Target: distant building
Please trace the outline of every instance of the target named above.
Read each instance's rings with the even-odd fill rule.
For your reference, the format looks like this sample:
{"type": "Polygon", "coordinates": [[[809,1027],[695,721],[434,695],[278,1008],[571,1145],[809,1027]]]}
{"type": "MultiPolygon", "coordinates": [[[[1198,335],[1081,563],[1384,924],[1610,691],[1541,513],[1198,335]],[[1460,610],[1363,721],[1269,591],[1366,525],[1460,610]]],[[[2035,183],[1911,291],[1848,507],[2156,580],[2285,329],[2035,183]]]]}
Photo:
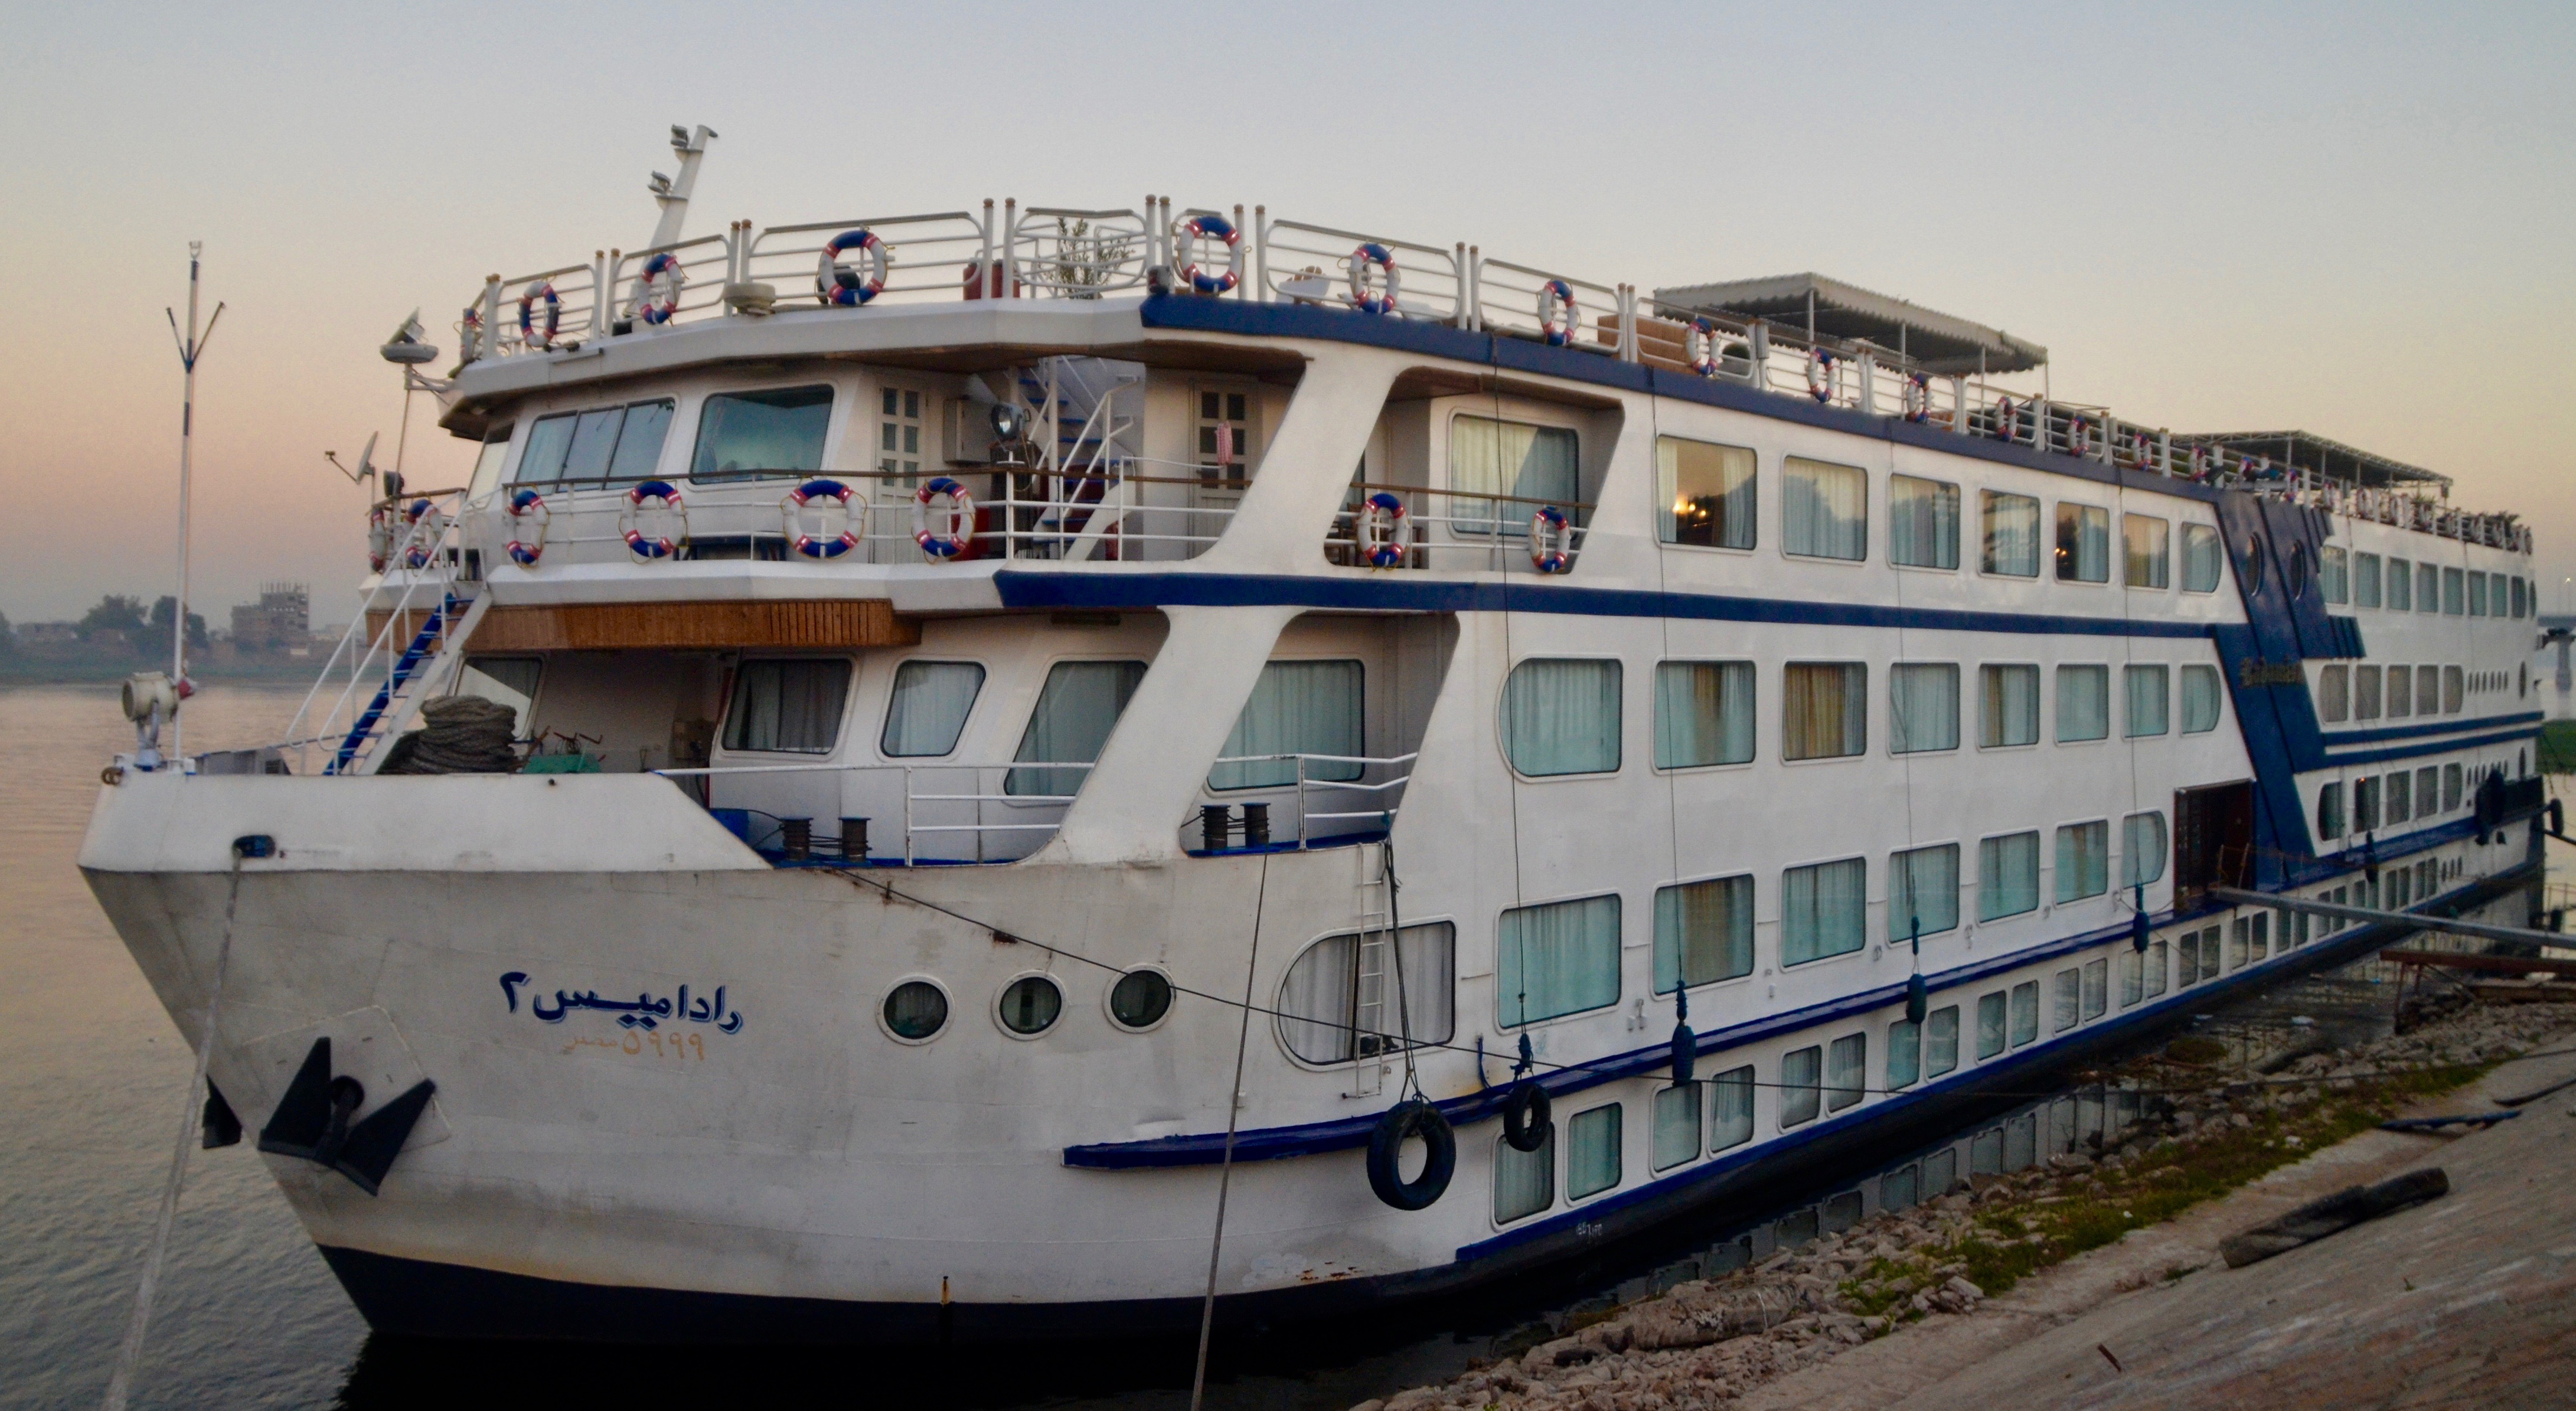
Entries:
{"type": "Polygon", "coordinates": [[[246,652],[271,651],[305,647],[311,638],[308,591],[303,583],[263,583],[258,603],[235,606],[232,610],[232,639],[236,650],[246,652]]]}
{"type": "Polygon", "coordinates": [[[68,621],[18,623],[14,632],[21,645],[74,643],[79,640],[77,623],[68,621]]]}

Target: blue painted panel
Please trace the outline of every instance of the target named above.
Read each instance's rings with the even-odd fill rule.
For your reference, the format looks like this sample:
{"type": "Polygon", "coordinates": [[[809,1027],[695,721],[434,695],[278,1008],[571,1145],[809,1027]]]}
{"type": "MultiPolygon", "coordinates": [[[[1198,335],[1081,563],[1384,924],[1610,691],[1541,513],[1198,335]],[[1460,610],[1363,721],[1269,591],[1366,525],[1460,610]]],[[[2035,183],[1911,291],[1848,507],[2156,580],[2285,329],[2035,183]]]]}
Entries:
{"type": "Polygon", "coordinates": [[[2533,711],[2469,719],[2459,718],[2414,725],[2328,732],[2323,737],[2325,748],[2338,749],[2358,744],[2491,729],[2514,725],[2537,724],[2543,720],[2543,712],[2533,711]]]}
{"type": "Polygon", "coordinates": [[[2487,734],[2338,754],[2314,767],[2333,767],[2361,765],[2426,757],[2489,744],[2502,744],[2538,738],[2539,731],[2533,727],[2525,726],[2487,734]]]}

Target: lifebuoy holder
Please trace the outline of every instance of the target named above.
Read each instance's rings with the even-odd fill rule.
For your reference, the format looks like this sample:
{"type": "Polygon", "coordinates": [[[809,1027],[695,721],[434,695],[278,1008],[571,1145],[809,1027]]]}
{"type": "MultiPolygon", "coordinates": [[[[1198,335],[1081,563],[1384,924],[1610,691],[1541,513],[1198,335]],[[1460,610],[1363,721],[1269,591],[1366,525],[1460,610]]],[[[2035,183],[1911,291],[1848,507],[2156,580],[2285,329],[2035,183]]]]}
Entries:
{"type": "Polygon", "coordinates": [[[620,525],[621,535],[633,553],[647,561],[673,558],[686,538],[686,513],[683,498],[678,489],[668,481],[653,479],[640,482],[628,490],[620,525]],[[657,503],[660,509],[679,520],[679,533],[654,536],[642,532],[638,517],[648,506],[648,502],[657,503]]]}
{"type": "Polygon", "coordinates": [[[881,238],[863,227],[838,233],[821,247],[817,277],[817,298],[825,304],[849,307],[867,304],[883,291],[889,275],[890,255],[881,238]],[[859,251],[867,267],[841,263],[840,256],[853,250],[859,251]]]}
{"type": "Polygon", "coordinates": [[[1370,495],[1363,503],[1357,517],[1357,542],[1361,558],[1371,567],[1384,569],[1400,567],[1407,557],[1406,527],[1409,521],[1409,510],[1402,498],[1390,492],[1380,491],[1370,495]]]}
{"type": "Polygon", "coordinates": [[[865,502],[857,499],[851,487],[837,480],[820,478],[806,482],[789,493],[782,502],[782,514],[791,550],[801,555],[819,560],[837,557],[857,547],[864,537],[867,508],[865,502]],[[802,512],[815,499],[836,500],[845,515],[842,531],[831,536],[807,533],[802,512]]]}
{"type": "Polygon", "coordinates": [[[552,513],[536,490],[523,488],[511,494],[505,506],[511,536],[505,544],[506,557],[523,567],[533,567],[542,556],[552,513]]]}
{"type": "Polygon", "coordinates": [[[973,542],[976,513],[974,501],[963,485],[951,477],[939,476],[923,484],[916,493],[913,514],[913,539],[924,554],[934,562],[959,558],[973,542]],[[946,506],[934,509],[935,502],[945,498],[946,506]],[[940,520],[934,527],[933,514],[940,520]]]}

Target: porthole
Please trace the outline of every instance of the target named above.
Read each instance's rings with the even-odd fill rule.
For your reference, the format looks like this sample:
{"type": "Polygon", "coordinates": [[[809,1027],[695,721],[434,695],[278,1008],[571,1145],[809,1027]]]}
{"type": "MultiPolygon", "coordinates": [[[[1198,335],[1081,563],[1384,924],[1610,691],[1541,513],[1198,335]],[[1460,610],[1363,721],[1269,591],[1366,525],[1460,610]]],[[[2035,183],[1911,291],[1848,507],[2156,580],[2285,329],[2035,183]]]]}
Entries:
{"type": "Polygon", "coordinates": [[[908,1044],[926,1043],[941,1032],[948,1021],[950,1005],[946,992],[934,981],[916,978],[901,982],[888,993],[880,1009],[880,1024],[891,1037],[908,1044]]]}
{"type": "Polygon", "coordinates": [[[1112,1022],[1132,1032],[1153,1029],[1169,1014],[1173,997],[1173,989],[1167,977],[1158,970],[1141,968],[1126,972],[1109,988],[1107,1006],[1112,1022]]]}
{"type": "Polygon", "coordinates": [[[2259,594],[2263,589],[2266,570],[2266,554],[2263,540],[2258,537],[2249,536],[2244,559],[2243,574],[2247,593],[2259,594]]]}
{"type": "Polygon", "coordinates": [[[2310,581],[2310,571],[2307,550],[2304,541],[2293,541],[2284,564],[2285,591],[2292,599],[2304,596],[2310,581]]]}
{"type": "Polygon", "coordinates": [[[1056,983],[1048,976],[1032,974],[1012,980],[1002,991],[997,1002],[996,1019],[1008,1032],[1021,1037],[1036,1037],[1053,1026],[1062,1012],[1062,993],[1056,983]]]}

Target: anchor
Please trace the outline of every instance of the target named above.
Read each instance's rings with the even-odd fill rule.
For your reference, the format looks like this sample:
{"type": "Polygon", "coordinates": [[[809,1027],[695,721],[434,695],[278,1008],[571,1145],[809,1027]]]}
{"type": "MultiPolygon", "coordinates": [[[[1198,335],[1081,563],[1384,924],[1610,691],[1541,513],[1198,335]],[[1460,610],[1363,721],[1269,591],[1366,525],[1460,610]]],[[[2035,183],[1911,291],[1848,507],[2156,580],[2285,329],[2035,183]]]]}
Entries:
{"type": "Polygon", "coordinates": [[[333,1076],[328,1036],[317,1038],[268,1123],[260,1130],[258,1150],[308,1160],[341,1173],[369,1195],[375,1196],[436,1087],[425,1078],[361,1122],[350,1120],[365,1101],[365,1088],[355,1077],[333,1076]]]}

